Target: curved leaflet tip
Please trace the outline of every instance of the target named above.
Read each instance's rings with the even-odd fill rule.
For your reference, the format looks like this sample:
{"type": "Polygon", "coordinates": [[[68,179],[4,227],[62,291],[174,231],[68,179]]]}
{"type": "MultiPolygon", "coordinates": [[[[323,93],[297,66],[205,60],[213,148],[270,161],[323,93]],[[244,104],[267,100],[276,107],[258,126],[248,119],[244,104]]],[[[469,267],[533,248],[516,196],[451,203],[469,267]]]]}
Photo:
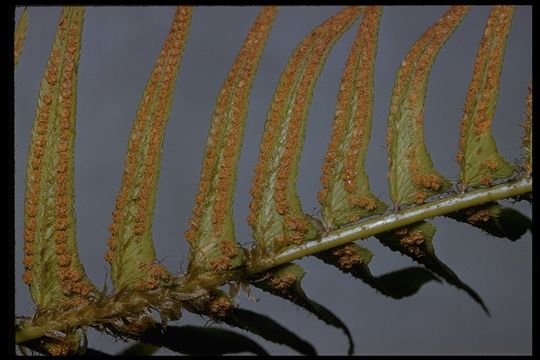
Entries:
{"type": "Polygon", "coordinates": [[[292,54],[281,76],[273,97],[273,101],[267,116],[251,191],[252,198],[248,222],[251,226],[256,243],[255,258],[259,260],[281,251],[288,246],[301,244],[307,240],[314,239],[318,233],[317,225],[303,212],[296,188],[296,180],[298,173],[298,167],[304,140],[307,116],[315,84],[329,52],[334,44],[361,14],[361,7],[347,7],[315,29],[303,39],[292,54]]]}
{"type": "Polygon", "coordinates": [[[395,208],[410,204],[423,204],[428,197],[443,192],[449,188],[449,181],[434,170],[431,158],[427,151],[424,139],[424,108],[429,74],[437,55],[445,43],[455,30],[469,10],[469,6],[453,6],[431,27],[415,42],[400,66],[394,86],[391,102],[386,140],[389,156],[389,165],[388,178],[390,189],[390,195],[395,208]]]}
{"type": "Polygon", "coordinates": [[[514,168],[499,155],[491,128],[493,118],[495,111],[507,37],[510,29],[515,6],[494,6],[489,15],[486,27],[478,49],[474,66],[472,80],[466,98],[463,116],[461,121],[459,150],[456,159],[460,165],[460,175],[461,187],[463,191],[471,187],[488,186],[495,180],[508,177],[512,175],[514,168]]]}
{"type": "Polygon", "coordinates": [[[323,187],[318,193],[322,216],[326,228],[331,228],[359,220],[367,216],[383,213],[387,206],[370,192],[368,177],[365,170],[365,158],[371,133],[375,69],[379,24],[382,11],[382,6],[367,6],[344,69],[337,101],[333,124],[332,136],[322,168],[321,183],[323,187]]]}
{"type": "Polygon", "coordinates": [[[22,13],[17,23],[15,28],[14,39],[14,66],[17,66],[24,47],[28,23],[28,12],[26,7],[22,13]]]}

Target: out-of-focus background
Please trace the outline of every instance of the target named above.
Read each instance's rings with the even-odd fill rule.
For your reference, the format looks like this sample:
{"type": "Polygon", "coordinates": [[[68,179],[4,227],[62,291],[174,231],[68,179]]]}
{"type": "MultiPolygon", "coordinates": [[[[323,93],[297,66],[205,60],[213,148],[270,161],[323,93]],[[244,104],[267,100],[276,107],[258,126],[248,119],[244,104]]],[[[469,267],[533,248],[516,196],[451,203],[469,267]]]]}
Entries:
{"type": "MultiPolygon", "coordinates": [[[[430,282],[412,297],[397,301],[383,296],[365,284],[310,256],[296,262],[308,271],[303,283],[307,294],[331,310],[348,325],[356,343],[356,354],[532,354],[532,238],[530,232],[516,242],[487,235],[475,228],[443,217],[429,220],[439,228],[433,243],[439,258],[482,297],[493,315],[489,318],[465,292],[447,284],[430,282]]],[[[108,265],[103,258],[116,194],[119,189],[128,137],[141,95],[174,16],[174,7],[90,7],[86,10],[77,94],[76,187],[77,236],[81,258],[89,277],[101,288],[108,279],[108,265]]],[[[260,7],[199,6],[194,9],[191,29],[177,82],[175,97],[164,143],[160,180],[153,230],[154,241],[159,259],[175,274],[187,269],[187,244],[183,236],[194,201],[209,123],[217,94],[260,7]]],[[[425,138],[436,169],[454,181],[460,175],[456,157],[460,121],[476,52],[491,7],[474,6],[440,53],[431,71],[425,110],[425,138]]],[[[245,244],[251,243],[251,232],[247,222],[249,190],[267,111],[281,72],[295,47],[309,31],[342,8],[337,6],[282,6],[264,51],[251,95],[243,152],[240,160],[235,206],[237,240],[245,244]]],[[[27,286],[22,282],[23,215],[25,167],[40,81],[46,65],[60,11],[60,7],[29,7],[29,26],[24,50],[15,73],[15,298],[17,315],[32,315],[33,307],[27,286]]],[[[372,135],[366,166],[373,192],[388,203],[387,156],[384,141],[390,98],[397,69],[413,42],[447,10],[447,6],[389,6],[384,9],[380,29],[375,81],[375,104],[372,135]]],[[[532,71],[532,6],[518,6],[509,37],[493,131],[500,151],[510,161],[519,158],[526,97],[532,71]]],[[[306,213],[317,214],[320,170],[331,132],[331,124],[342,70],[358,26],[358,21],[335,45],[320,76],[311,107],[297,187],[306,213]]],[[[256,303],[242,294],[237,299],[241,306],[267,315],[313,344],[320,354],[346,354],[347,341],[343,333],[288,302],[252,289],[256,303]]],[[[375,276],[414,265],[409,259],[382,247],[375,238],[361,242],[375,253],[370,267],[375,276]]],[[[89,347],[115,354],[128,345],[90,329],[89,347]]],[[[253,338],[272,354],[295,354],[293,350],[237,330],[253,338]]],[[[208,320],[184,311],[180,324],[205,325],[208,320]]],[[[514,207],[531,217],[530,205],[520,202],[514,207]]],[[[17,20],[23,8],[16,8],[17,20]]],[[[162,349],[157,354],[172,353],[162,349]]]]}

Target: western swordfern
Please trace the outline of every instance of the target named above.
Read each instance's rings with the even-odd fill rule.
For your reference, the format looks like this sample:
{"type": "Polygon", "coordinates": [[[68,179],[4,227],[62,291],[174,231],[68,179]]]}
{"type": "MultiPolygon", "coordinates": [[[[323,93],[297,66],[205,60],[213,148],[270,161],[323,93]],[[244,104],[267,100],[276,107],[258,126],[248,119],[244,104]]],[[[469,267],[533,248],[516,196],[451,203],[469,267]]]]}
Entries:
{"type": "MultiPolygon", "coordinates": [[[[191,216],[183,226],[174,217],[176,243],[186,240],[186,263],[164,266],[166,254],[158,255],[154,247],[163,241],[151,227],[159,217],[158,182],[167,162],[180,169],[186,164],[167,158],[165,135],[170,142],[179,134],[164,131],[174,123],[183,123],[189,135],[190,123],[205,121],[186,116],[173,105],[191,93],[183,90],[182,74],[201,64],[184,63],[184,54],[195,51],[205,57],[205,44],[190,41],[204,26],[197,25],[203,8],[184,6],[170,8],[171,21],[155,49],[156,58],[145,86],[144,77],[138,76],[142,93],[127,139],[123,170],[118,175],[115,201],[110,201],[108,236],[92,236],[95,246],[107,247],[101,261],[108,266],[109,286],[88,277],[83,266],[84,255],[75,217],[76,208],[76,130],[81,124],[77,98],[81,96],[85,58],[93,50],[85,48],[85,34],[92,31],[84,19],[98,8],[66,7],[61,10],[35,102],[34,95],[16,92],[17,99],[29,97],[35,109],[25,171],[18,161],[16,170],[24,174],[24,199],[16,210],[24,220],[15,236],[22,253],[21,281],[29,287],[35,313],[15,318],[15,340],[19,351],[58,355],[99,353],[86,344],[89,328],[136,343],[123,354],[152,354],[161,347],[183,354],[268,353],[253,338],[242,335],[246,331],[304,354],[314,354],[325,345],[308,343],[309,332],[297,325],[297,335],[276,321],[280,314],[260,314],[239,305],[244,295],[251,299],[261,290],[291,302],[347,335],[349,354],[364,352],[365,340],[349,328],[359,322],[368,332],[370,325],[358,314],[336,317],[340,310],[312,300],[313,287],[307,259],[316,258],[341,271],[359,279],[380,294],[393,299],[409,298],[430,282],[447,283],[469,295],[489,316],[487,301],[443,260],[444,251],[435,252],[434,238],[439,219],[463,222],[452,227],[475,227],[495,237],[517,240],[531,229],[531,220],[502,201],[532,201],[532,84],[510,90],[523,95],[522,108],[510,118],[493,121],[503,94],[501,75],[515,13],[527,8],[510,6],[491,6],[471,49],[470,68],[460,70],[470,76],[457,111],[453,148],[445,150],[455,159],[455,173],[448,173],[430,156],[430,137],[451,137],[432,130],[443,116],[429,111],[430,75],[446,45],[477,8],[466,6],[441,7],[439,18],[429,19],[397,61],[397,69],[381,68],[386,13],[397,9],[371,5],[326,9],[325,19],[299,40],[274,80],[264,78],[273,95],[263,119],[250,115],[258,78],[273,33],[280,30],[279,18],[295,8],[261,7],[242,40],[238,39],[230,70],[223,77],[210,120],[191,216]],[[325,121],[332,132],[314,142],[319,151],[320,183],[311,197],[319,201],[320,211],[307,206],[303,190],[303,148],[308,145],[313,109],[318,109],[318,80],[326,75],[325,63],[337,63],[331,54],[346,41],[348,55],[340,60],[336,84],[339,92],[330,94],[333,112],[325,121]],[[507,160],[498,149],[507,138],[495,143],[495,125],[502,120],[516,125],[511,136],[520,140],[520,155],[507,160]],[[417,264],[380,275],[374,255],[383,256],[388,249],[406,256],[417,264]],[[256,149],[249,138],[251,121],[260,124],[259,150],[254,172],[242,173],[241,148],[256,149]],[[387,120],[378,116],[378,78],[392,71],[393,90],[388,88],[387,120]],[[386,190],[373,180],[370,151],[385,152],[386,190]],[[371,134],[386,126],[385,149],[372,149],[371,134]],[[192,312],[216,324],[197,327],[181,323],[192,312]],[[233,200],[249,194],[245,210],[239,210],[233,200]],[[247,220],[234,215],[244,211],[247,220]]],[[[25,70],[25,59],[33,49],[24,40],[32,35],[33,8],[23,10],[14,27],[14,63],[16,80],[25,70]]],[[[185,184],[177,184],[174,191],[186,202],[185,184]]],[[[362,299],[347,291],[346,296],[362,310],[362,299]]],[[[380,314],[379,320],[389,326],[402,326],[380,314]]],[[[479,268],[489,251],[477,255],[479,268]]],[[[252,308],[265,308],[266,297],[252,308]]],[[[94,186],[99,184],[99,174],[92,174],[94,186]]],[[[318,288],[332,287],[319,280],[318,288]]]]}

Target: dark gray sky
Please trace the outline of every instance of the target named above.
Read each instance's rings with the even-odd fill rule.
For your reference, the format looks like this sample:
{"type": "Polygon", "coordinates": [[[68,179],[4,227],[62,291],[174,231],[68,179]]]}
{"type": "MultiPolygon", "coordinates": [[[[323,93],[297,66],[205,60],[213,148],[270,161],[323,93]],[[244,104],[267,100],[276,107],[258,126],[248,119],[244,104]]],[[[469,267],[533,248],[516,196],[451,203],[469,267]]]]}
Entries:
{"type": "MultiPolygon", "coordinates": [[[[400,301],[384,297],[366,285],[311,257],[296,262],[308,271],[303,284],[308,295],[330,309],[347,324],[356,342],[356,354],[530,354],[532,350],[532,240],[530,232],[515,243],[486,235],[475,228],[444,218],[430,220],[438,229],[434,242],[438,256],[484,299],[493,316],[489,318],[466,293],[446,284],[429,283],[412,297],[400,301]]],[[[119,189],[128,136],[144,87],[172,20],[174,7],[87,7],[79,72],[76,151],[76,207],[79,250],[88,275],[100,288],[109,274],[103,257],[115,196],[119,189]]],[[[187,267],[187,244],[183,237],[194,200],[208,128],[218,91],[260,7],[196,7],[193,13],[192,26],[180,71],[164,145],[153,232],[157,255],[172,272],[179,273],[187,267]]],[[[476,5],[441,51],[431,71],[425,113],[425,136],[436,170],[454,180],[460,173],[455,158],[464,99],[470,81],[475,54],[490,8],[476,5]]],[[[281,7],[263,54],[251,95],[243,153],[240,160],[235,207],[236,233],[241,244],[252,241],[247,223],[249,191],[266,113],[281,72],[294,48],[309,31],[342,8],[333,6],[281,7]]],[[[60,11],[59,7],[30,7],[28,31],[24,50],[15,73],[15,167],[16,314],[27,315],[34,313],[28,289],[22,282],[22,216],[24,200],[24,177],[30,132],[36,108],[39,85],[47,60],[60,11]]],[[[447,10],[447,6],[391,7],[384,8],[380,29],[375,82],[375,103],[372,136],[366,164],[373,192],[389,203],[384,142],[390,97],[396,72],[412,43],[447,10]]],[[[493,131],[500,151],[509,161],[519,158],[525,100],[532,69],[532,7],[518,6],[510,32],[493,131]]],[[[304,211],[310,214],[317,209],[320,169],[329,139],[340,75],[357,29],[358,22],[336,43],[320,76],[311,107],[298,183],[304,211]]],[[[346,354],[347,342],[340,330],[330,327],[286,301],[252,290],[259,302],[251,302],[242,294],[238,299],[241,306],[270,316],[313,344],[320,354],[346,354]]],[[[375,253],[370,269],[377,275],[414,265],[410,260],[379,245],[375,238],[361,242],[375,253]]],[[[114,353],[127,345],[90,330],[90,347],[114,353]]],[[[294,354],[293,350],[253,337],[272,354],[294,354]]],[[[180,324],[205,325],[206,319],[184,312],[180,324]]],[[[515,207],[530,216],[530,206],[519,202],[515,207]]]]}

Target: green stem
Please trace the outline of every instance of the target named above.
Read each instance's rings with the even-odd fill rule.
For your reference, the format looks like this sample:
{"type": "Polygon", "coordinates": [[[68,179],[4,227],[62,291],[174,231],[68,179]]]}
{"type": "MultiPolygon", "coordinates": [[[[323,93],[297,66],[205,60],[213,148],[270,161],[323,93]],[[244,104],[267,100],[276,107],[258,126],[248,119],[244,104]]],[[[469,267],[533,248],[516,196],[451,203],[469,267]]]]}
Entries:
{"type": "Polygon", "coordinates": [[[488,188],[457,195],[400,211],[392,214],[381,216],[352,225],[339,228],[323,234],[320,240],[310,241],[300,246],[295,247],[264,261],[253,264],[246,269],[247,274],[255,274],[306,256],[311,255],[357,240],[362,239],[423,220],[434,217],[443,215],[474,206],[501,199],[515,196],[532,191],[532,178],[528,178],[509,182],[488,188]]]}
{"type": "Polygon", "coordinates": [[[26,326],[16,332],[15,339],[16,344],[20,344],[46,335],[49,332],[57,330],[60,331],[70,328],[77,328],[83,326],[87,326],[94,322],[97,316],[94,306],[87,306],[78,311],[70,311],[62,314],[56,319],[26,326]]]}
{"type": "MultiPolygon", "coordinates": [[[[532,178],[528,178],[509,182],[488,188],[455,195],[423,205],[410,208],[391,214],[380,216],[352,225],[333,230],[323,234],[319,241],[312,241],[284,252],[270,259],[252,264],[244,268],[220,273],[202,273],[194,279],[178,278],[174,290],[178,294],[184,294],[186,300],[200,296],[195,293],[203,288],[215,288],[222,285],[228,281],[237,280],[244,276],[255,274],[309,255],[315,254],[328,249],[407,225],[426,219],[443,215],[481,204],[532,192],[532,178]]],[[[97,304],[92,304],[80,309],[61,314],[57,318],[42,322],[25,325],[16,331],[16,344],[20,344],[46,335],[47,332],[55,330],[62,331],[68,328],[75,328],[83,326],[91,326],[109,321],[113,318],[126,313],[127,309],[133,314],[143,310],[151,305],[157,305],[163,300],[163,296],[150,296],[150,294],[137,294],[132,293],[126,296],[117,297],[113,296],[102,300],[97,304]]]]}
{"type": "Polygon", "coordinates": [[[43,336],[50,330],[45,326],[28,326],[17,331],[16,333],[15,340],[16,344],[20,344],[43,336]]]}

